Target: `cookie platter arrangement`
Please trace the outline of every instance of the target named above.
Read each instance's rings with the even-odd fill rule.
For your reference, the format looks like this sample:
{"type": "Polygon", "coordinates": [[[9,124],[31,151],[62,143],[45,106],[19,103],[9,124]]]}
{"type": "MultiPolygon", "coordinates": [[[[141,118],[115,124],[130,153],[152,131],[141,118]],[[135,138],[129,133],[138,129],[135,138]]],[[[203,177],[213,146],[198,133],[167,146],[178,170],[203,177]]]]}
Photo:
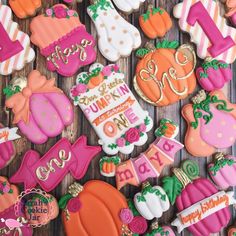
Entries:
{"type": "Polygon", "coordinates": [[[236,103],[226,92],[233,83],[233,64],[236,58],[236,0],[181,0],[177,2],[141,0],[73,0],[53,1],[35,0],[0,0],[0,74],[2,91],[1,95],[0,138],[0,235],[26,236],[46,234],[50,235],[84,236],[157,236],[191,235],[196,236],[223,235],[236,236],[235,210],[236,198],[233,190],[236,185],[236,159],[234,152],[236,137],[236,103]],[[178,32],[187,34],[184,44],[179,42],[178,32]]]}

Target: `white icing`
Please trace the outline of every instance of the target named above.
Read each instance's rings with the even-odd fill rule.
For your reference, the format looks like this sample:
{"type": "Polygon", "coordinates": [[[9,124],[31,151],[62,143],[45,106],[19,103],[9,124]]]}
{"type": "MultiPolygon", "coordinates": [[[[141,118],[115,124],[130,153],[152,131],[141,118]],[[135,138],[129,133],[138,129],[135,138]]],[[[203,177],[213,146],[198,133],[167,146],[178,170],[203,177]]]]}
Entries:
{"type": "Polygon", "coordinates": [[[136,11],[138,10],[141,4],[145,2],[145,0],[113,0],[114,4],[122,11],[128,13],[132,13],[130,12],[136,11]]]}
{"type": "Polygon", "coordinates": [[[137,49],[141,44],[141,37],[139,32],[137,28],[132,25],[119,15],[110,1],[111,0],[107,0],[111,5],[113,7],[106,10],[99,8],[97,12],[98,16],[93,20],[93,13],[88,7],[88,13],[92,19],[94,23],[99,37],[98,41],[98,45],[99,49],[104,57],[113,62],[117,61],[121,57],[128,57],[134,49],[137,49]]]}

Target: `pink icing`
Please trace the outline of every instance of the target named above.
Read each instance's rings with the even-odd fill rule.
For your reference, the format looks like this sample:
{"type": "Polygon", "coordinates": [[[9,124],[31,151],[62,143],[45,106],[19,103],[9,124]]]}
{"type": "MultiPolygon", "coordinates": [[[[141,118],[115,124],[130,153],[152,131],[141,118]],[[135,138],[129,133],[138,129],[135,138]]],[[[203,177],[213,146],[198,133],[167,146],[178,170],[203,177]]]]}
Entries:
{"type": "Polygon", "coordinates": [[[213,105],[210,105],[210,111],[212,112],[213,116],[212,120],[207,124],[205,124],[206,121],[201,118],[200,121],[200,135],[203,140],[208,144],[213,147],[222,149],[223,148],[227,148],[233,145],[236,139],[236,121],[234,117],[228,113],[226,112],[217,110],[213,105]]]}
{"type": "Polygon", "coordinates": [[[18,40],[14,41],[14,42],[10,39],[8,34],[4,28],[1,22],[0,23],[0,33],[1,37],[0,38],[0,63],[3,62],[17,54],[23,50],[23,47],[18,40]]]}
{"type": "Polygon", "coordinates": [[[133,143],[139,141],[140,137],[140,133],[138,129],[134,128],[130,128],[125,134],[125,138],[128,142],[133,143]]]}
{"type": "Polygon", "coordinates": [[[18,126],[23,134],[32,142],[36,144],[41,144],[47,141],[48,137],[55,137],[61,133],[65,126],[70,125],[73,121],[73,111],[72,106],[68,98],[62,93],[39,93],[33,94],[30,98],[30,119],[28,125],[22,121],[18,122],[18,126]]]}
{"type": "Polygon", "coordinates": [[[19,183],[24,182],[24,189],[29,189],[34,188],[38,183],[42,189],[49,193],[52,190],[63,180],[66,175],[70,172],[75,179],[80,179],[84,176],[91,161],[102,149],[98,146],[88,146],[86,136],[81,136],[72,146],[66,138],[64,138],[57,142],[41,159],[39,154],[32,150],[27,151],[24,157],[21,165],[19,169],[11,178],[11,183],[19,183]],[[62,167],[58,166],[54,160],[53,169],[56,171],[50,170],[48,166],[51,160],[55,158],[57,162],[62,163],[63,160],[67,159],[67,161],[64,161],[62,167]],[[44,168],[49,171],[49,176],[45,179],[45,171],[40,171],[41,175],[44,179],[41,179],[37,174],[40,168],[44,168]],[[63,151],[65,156],[63,159],[59,157],[60,151],[63,151]]]}
{"type": "Polygon", "coordinates": [[[10,141],[0,144],[0,169],[5,167],[8,163],[12,157],[14,155],[15,151],[14,145],[12,141],[10,141]]]}
{"type": "Polygon", "coordinates": [[[230,20],[233,25],[236,26],[236,13],[234,13],[231,17],[230,15],[230,20]]]}
{"type": "Polygon", "coordinates": [[[211,45],[208,49],[208,50],[212,57],[216,57],[229,49],[235,45],[234,41],[233,40],[230,36],[228,36],[224,38],[223,36],[204,6],[201,1],[198,1],[198,2],[192,5],[190,9],[189,14],[187,18],[187,23],[192,26],[193,26],[197,23],[199,24],[209,39],[211,43],[211,45]]]}
{"type": "Polygon", "coordinates": [[[69,33],[63,37],[59,39],[49,46],[45,48],[41,49],[41,54],[47,58],[47,66],[50,71],[56,71],[60,74],[64,76],[73,76],[77,72],[80,67],[90,64],[95,61],[96,57],[96,53],[94,49],[95,41],[93,37],[86,31],[85,26],[82,25],[74,29],[69,33]],[[76,53],[72,53],[67,57],[64,55],[72,50],[70,49],[75,49],[75,44],[79,46],[76,53]],[[86,46],[82,47],[80,43],[84,40],[87,40],[86,46]],[[58,50],[55,50],[57,46],[58,50]],[[87,57],[82,59],[81,57],[87,57]],[[67,62],[63,61],[67,60],[67,62]]]}
{"type": "Polygon", "coordinates": [[[147,230],[148,227],[146,219],[145,219],[141,216],[136,216],[129,225],[128,224],[130,230],[134,233],[139,234],[144,234],[147,230]]]}
{"type": "Polygon", "coordinates": [[[125,208],[121,210],[119,215],[122,222],[122,223],[127,224],[131,223],[134,218],[134,216],[132,212],[129,208],[125,208]]]}
{"type": "Polygon", "coordinates": [[[67,209],[71,212],[75,212],[74,213],[79,211],[81,209],[82,205],[80,200],[79,197],[75,197],[75,198],[70,199],[67,205],[67,209]]]}

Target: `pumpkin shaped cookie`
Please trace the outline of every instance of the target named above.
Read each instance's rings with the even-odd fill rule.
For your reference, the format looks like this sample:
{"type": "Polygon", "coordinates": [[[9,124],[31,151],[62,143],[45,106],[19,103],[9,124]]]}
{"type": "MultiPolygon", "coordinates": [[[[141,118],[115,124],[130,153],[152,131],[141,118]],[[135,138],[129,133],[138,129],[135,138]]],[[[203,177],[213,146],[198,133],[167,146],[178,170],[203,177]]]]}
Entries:
{"type": "Polygon", "coordinates": [[[62,216],[65,229],[67,236],[75,236],[73,235],[86,236],[90,235],[93,236],[97,235],[108,236],[119,236],[127,230],[127,225],[123,224],[119,216],[121,210],[128,207],[126,200],[120,192],[110,185],[102,181],[97,180],[93,180],[86,183],[83,187],[77,183],[71,185],[67,194],[63,196],[60,200],[59,205],[63,210],[62,216]]]}
{"type": "Polygon", "coordinates": [[[145,48],[137,50],[136,56],[143,58],[138,63],[136,69],[136,75],[134,79],[134,87],[137,93],[146,101],[156,106],[167,106],[187,97],[188,95],[192,93],[196,85],[196,78],[194,72],[196,61],[196,57],[194,52],[190,46],[184,45],[178,48],[178,42],[176,41],[171,42],[164,40],[163,42],[159,42],[155,48],[153,44],[148,43],[145,48]]]}

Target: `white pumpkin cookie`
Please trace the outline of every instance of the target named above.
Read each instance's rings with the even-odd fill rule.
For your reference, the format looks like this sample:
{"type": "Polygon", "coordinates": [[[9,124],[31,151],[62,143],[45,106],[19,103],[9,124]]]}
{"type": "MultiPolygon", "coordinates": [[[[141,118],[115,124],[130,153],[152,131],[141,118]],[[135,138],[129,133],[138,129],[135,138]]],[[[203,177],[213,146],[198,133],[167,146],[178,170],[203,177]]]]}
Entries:
{"type": "Polygon", "coordinates": [[[132,13],[133,11],[137,11],[139,8],[141,4],[145,2],[145,0],[113,0],[114,3],[117,7],[118,8],[122,11],[126,13],[132,13]]]}

